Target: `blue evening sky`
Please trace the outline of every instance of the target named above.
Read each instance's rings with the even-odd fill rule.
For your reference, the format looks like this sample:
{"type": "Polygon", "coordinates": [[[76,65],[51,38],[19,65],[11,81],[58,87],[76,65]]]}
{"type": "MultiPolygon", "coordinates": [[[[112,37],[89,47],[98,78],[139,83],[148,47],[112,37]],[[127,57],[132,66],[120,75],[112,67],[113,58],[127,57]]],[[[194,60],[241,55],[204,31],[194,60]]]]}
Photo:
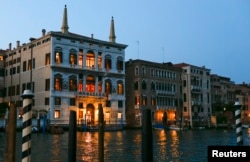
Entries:
{"type": "Polygon", "coordinates": [[[211,73],[231,78],[231,80],[237,83],[245,82],[250,84],[250,73],[248,65],[250,62],[250,0],[145,0],[44,0],[40,1],[24,0],[1,0],[0,11],[0,49],[7,49],[10,42],[15,46],[18,39],[21,43],[28,43],[30,37],[40,37],[43,27],[47,31],[60,31],[62,20],[64,5],[67,4],[68,14],[69,31],[78,34],[89,36],[93,33],[95,38],[108,41],[110,21],[113,15],[115,22],[115,31],[118,43],[127,44],[126,55],[125,60],[134,59],[142,59],[157,62],[166,62],[179,63],[184,62],[198,66],[205,66],[211,70],[211,73]]]}

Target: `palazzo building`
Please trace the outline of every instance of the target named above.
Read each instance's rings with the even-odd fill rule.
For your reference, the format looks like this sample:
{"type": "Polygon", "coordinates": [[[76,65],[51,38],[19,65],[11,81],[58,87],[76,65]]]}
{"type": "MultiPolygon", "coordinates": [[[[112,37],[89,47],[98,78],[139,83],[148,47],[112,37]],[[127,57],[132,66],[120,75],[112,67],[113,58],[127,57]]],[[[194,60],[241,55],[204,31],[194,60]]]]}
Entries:
{"type": "Polygon", "coordinates": [[[183,116],[185,125],[187,125],[191,127],[210,126],[210,120],[212,112],[211,92],[210,69],[208,69],[204,66],[200,67],[185,63],[179,63],[181,64],[176,64],[173,66],[178,67],[179,67],[183,69],[182,77],[183,93],[183,116]]]}
{"type": "Polygon", "coordinates": [[[95,126],[98,122],[98,106],[102,106],[104,111],[104,119],[107,125],[111,125],[120,124],[121,122],[126,123],[125,110],[125,49],[127,45],[117,43],[115,34],[114,21],[112,16],[110,27],[109,41],[105,41],[96,39],[92,35],[89,37],[69,32],[66,6],[64,7],[63,18],[61,31],[54,31],[46,32],[43,28],[41,38],[31,38],[29,42],[21,45],[18,40],[14,49],[11,44],[6,52],[5,65],[5,75],[4,79],[5,93],[4,102],[14,102],[19,108],[19,115],[22,116],[22,101],[21,96],[25,89],[31,89],[34,94],[32,112],[33,110],[33,117],[39,118],[39,116],[46,115],[51,124],[68,125],[69,121],[69,113],[72,110],[77,112],[77,122],[80,124],[85,123],[90,126],[95,126]]]}
{"type": "Polygon", "coordinates": [[[153,125],[179,125],[180,121],[182,117],[182,85],[181,78],[182,68],[176,68],[170,63],[159,63],[142,60],[130,60],[126,62],[126,107],[127,127],[140,127],[142,123],[141,122],[141,114],[142,109],[150,109],[152,113],[151,116],[153,125]],[[164,123],[164,116],[166,120],[164,123]]]}

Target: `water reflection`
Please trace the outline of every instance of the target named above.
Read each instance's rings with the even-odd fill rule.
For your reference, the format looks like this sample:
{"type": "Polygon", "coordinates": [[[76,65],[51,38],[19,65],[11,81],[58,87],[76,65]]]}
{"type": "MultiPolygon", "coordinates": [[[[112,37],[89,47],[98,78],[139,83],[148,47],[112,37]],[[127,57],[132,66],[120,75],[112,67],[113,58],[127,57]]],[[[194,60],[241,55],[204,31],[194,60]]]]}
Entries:
{"type": "MultiPolygon", "coordinates": [[[[221,130],[183,131],[167,130],[153,130],[153,152],[155,162],[170,161],[206,161],[207,157],[207,145],[236,145],[235,130],[229,130],[225,131],[221,130]]],[[[137,162],[141,161],[141,130],[123,130],[125,131],[111,132],[105,132],[104,143],[104,155],[105,161],[130,161],[137,162]]],[[[47,161],[52,162],[64,162],[68,161],[68,132],[63,133],[65,134],[55,135],[45,133],[37,134],[32,134],[32,155],[31,157],[32,161],[39,162],[47,161]]],[[[93,162],[98,161],[98,132],[77,132],[77,162],[93,162]]],[[[17,132],[16,157],[16,161],[21,161],[21,139],[22,141],[21,133],[17,132]]],[[[5,148],[5,134],[0,132],[0,161],[3,161],[3,148],[5,148]]],[[[244,130],[244,135],[247,135],[247,131],[244,130]]]]}

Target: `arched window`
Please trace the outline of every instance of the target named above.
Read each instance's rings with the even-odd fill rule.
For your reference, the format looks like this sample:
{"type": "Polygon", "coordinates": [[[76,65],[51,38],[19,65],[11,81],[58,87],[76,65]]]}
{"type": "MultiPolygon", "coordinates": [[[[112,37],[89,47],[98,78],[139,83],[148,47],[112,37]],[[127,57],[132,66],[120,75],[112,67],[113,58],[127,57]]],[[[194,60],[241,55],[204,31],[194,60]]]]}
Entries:
{"type": "Polygon", "coordinates": [[[88,75],[86,79],[86,92],[95,92],[95,79],[92,75],[88,75]]]}
{"type": "Polygon", "coordinates": [[[71,49],[69,55],[69,63],[72,67],[73,66],[77,64],[77,54],[76,56],[77,51],[75,49],[71,49]]]}
{"type": "Polygon", "coordinates": [[[117,70],[118,70],[122,71],[123,69],[123,59],[120,55],[117,59],[117,70]]]}
{"type": "Polygon", "coordinates": [[[92,69],[93,68],[95,67],[95,53],[91,50],[89,50],[86,55],[86,65],[87,67],[92,69]]]}
{"type": "Polygon", "coordinates": [[[143,80],[142,82],[142,86],[141,84],[143,90],[146,90],[147,88],[146,89],[147,85],[145,80],[143,80]]]}
{"type": "Polygon", "coordinates": [[[138,90],[138,86],[139,88],[138,83],[139,85],[138,81],[135,81],[134,84],[134,90],[138,90]]]}
{"type": "Polygon", "coordinates": [[[155,89],[155,83],[153,81],[151,84],[151,90],[154,91],[155,89]]]}
{"type": "Polygon", "coordinates": [[[62,75],[60,74],[56,74],[54,77],[54,90],[57,91],[61,91],[62,89],[62,75]]]}
{"type": "Polygon", "coordinates": [[[63,61],[63,57],[62,48],[60,47],[56,47],[55,49],[54,62],[59,64],[60,63],[64,62],[63,61]]]}
{"type": "Polygon", "coordinates": [[[106,55],[105,58],[105,68],[108,72],[111,68],[112,66],[111,56],[110,55],[106,55]]]}
{"type": "Polygon", "coordinates": [[[69,91],[76,91],[77,89],[77,81],[76,76],[72,75],[69,77],[69,91]]]}
{"type": "Polygon", "coordinates": [[[108,80],[105,80],[105,91],[106,95],[111,94],[112,88],[112,84],[110,79],[106,79],[108,80]]]}
{"type": "Polygon", "coordinates": [[[122,95],[124,90],[123,86],[124,88],[123,83],[122,81],[118,81],[117,84],[117,94],[122,95]]]}

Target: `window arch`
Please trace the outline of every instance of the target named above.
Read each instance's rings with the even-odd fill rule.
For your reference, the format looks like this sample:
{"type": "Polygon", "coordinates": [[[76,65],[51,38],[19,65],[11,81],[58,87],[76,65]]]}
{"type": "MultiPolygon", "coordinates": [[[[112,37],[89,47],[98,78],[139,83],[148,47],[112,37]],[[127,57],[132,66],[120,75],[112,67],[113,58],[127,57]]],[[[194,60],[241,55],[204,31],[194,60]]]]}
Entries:
{"type": "Polygon", "coordinates": [[[106,79],[108,80],[105,80],[105,91],[106,95],[111,94],[112,88],[112,84],[110,79],[106,79]]]}
{"type": "Polygon", "coordinates": [[[90,68],[94,68],[95,66],[95,54],[92,50],[88,50],[90,51],[87,51],[86,58],[86,66],[90,68]]]}
{"type": "Polygon", "coordinates": [[[90,75],[89,74],[86,78],[86,91],[89,92],[95,92],[95,80],[94,76],[90,75]]]}
{"type": "Polygon", "coordinates": [[[153,82],[151,82],[151,90],[154,91],[155,89],[155,83],[153,82]]]}
{"type": "Polygon", "coordinates": [[[62,89],[62,75],[61,74],[58,74],[54,75],[54,90],[59,91],[63,90],[62,89]]]}
{"type": "Polygon", "coordinates": [[[105,58],[105,68],[107,71],[111,69],[112,65],[111,56],[110,55],[106,55],[105,58]]]}
{"type": "Polygon", "coordinates": [[[124,86],[122,81],[120,80],[118,81],[117,82],[117,94],[122,95],[124,92],[124,86]]]}
{"type": "Polygon", "coordinates": [[[72,67],[73,66],[77,64],[77,51],[75,49],[71,49],[69,52],[69,63],[72,67]]]}
{"type": "Polygon", "coordinates": [[[118,58],[117,56],[117,70],[121,70],[122,72],[123,68],[123,59],[120,55],[118,58]]]}
{"type": "Polygon", "coordinates": [[[63,61],[63,57],[62,48],[60,47],[56,47],[55,49],[54,62],[57,63],[62,63],[63,61]]]}
{"type": "Polygon", "coordinates": [[[70,77],[69,75],[69,91],[76,91],[77,89],[77,80],[75,75],[71,75],[70,77]]]}
{"type": "Polygon", "coordinates": [[[143,90],[146,90],[147,89],[147,85],[145,80],[143,80],[141,85],[143,90]]]}

